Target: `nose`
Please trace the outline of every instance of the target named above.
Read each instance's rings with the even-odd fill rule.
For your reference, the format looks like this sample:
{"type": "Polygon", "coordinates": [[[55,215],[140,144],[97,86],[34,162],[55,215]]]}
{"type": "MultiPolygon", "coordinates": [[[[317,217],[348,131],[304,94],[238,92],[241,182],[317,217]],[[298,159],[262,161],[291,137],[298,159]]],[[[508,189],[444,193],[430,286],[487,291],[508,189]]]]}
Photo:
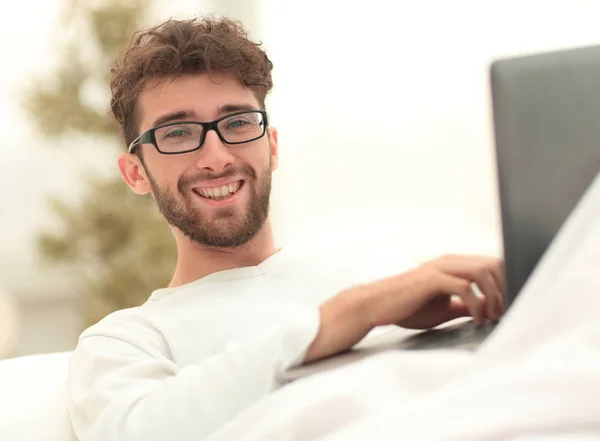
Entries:
{"type": "Polygon", "coordinates": [[[196,167],[201,170],[207,170],[219,173],[233,164],[234,158],[230,151],[222,141],[214,130],[207,131],[203,146],[198,150],[199,156],[196,162],[196,167]]]}

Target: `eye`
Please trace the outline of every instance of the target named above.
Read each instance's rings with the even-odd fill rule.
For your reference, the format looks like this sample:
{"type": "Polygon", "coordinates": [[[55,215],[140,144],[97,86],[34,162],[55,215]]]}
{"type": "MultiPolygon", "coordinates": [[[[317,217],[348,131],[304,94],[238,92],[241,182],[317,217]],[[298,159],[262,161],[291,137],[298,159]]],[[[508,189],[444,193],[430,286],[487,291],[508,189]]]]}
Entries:
{"type": "Polygon", "coordinates": [[[167,138],[174,138],[179,137],[191,135],[189,134],[191,133],[183,128],[174,128],[165,133],[164,137],[167,138]]]}
{"type": "Polygon", "coordinates": [[[227,128],[229,129],[233,129],[242,128],[250,124],[248,120],[240,118],[236,118],[238,119],[234,119],[228,120],[227,124],[227,128]]]}
{"type": "Polygon", "coordinates": [[[174,124],[176,125],[171,125],[160,128],[155,132],[156,139],[162,143],[179,143],[191,140],[199,139],[202,130],[202,126],[193,124],[174,124]]]}

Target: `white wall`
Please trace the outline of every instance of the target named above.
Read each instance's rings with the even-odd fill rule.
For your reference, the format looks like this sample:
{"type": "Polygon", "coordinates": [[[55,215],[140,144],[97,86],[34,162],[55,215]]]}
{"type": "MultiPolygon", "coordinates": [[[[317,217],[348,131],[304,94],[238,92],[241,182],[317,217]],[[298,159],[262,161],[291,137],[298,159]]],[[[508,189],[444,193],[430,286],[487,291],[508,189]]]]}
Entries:
{"type": "MultiPolygon", "coordinates": [[[[371,0],[367,2],[308,0],[292,2],[264,0],[263,36],[275,66],[275,87],[269,105],[273,123],[280,128],[281,167],[275,182],[274,214],[280,239],[306,241],[306,231],[317,239],[334,229],[355,235],[356,241],[377,243],[380,249],[403,247],[416,257],[429,257],[443,251],[501,253],[487,69],[490,61],[497,57],[581,45],[600,43],[600,1],[496,0],[424,0],[416,1],[371,0]]],[[[330,235],[335,243],[344,241],[330,235]]]]}
{"type": "MultiPolygon", "coordinates": [[[[421,0],[321,1],[232,0],[178,0],[169,3],[160,19],[169,15],[181,17],[207,12],[240,10],[239,18],[249,19],[252,32],[263,40],[275,64],[275,88],[268,105],[273,122],[280,130],[281,166],[275,177],[273,215],[281,242],[306,242],[306,238],[319,238],[334,228],[378,245],[405,239],[425,254],[446,250],[474,249],[499,253],[496,191],[487,84],[487,65],[493,57],[582,45],[600,43],[600,2],[593,0],[421,0]],[[432,224],[441,240],[421,243],[432,224]]],[[[7,67],[0,74],[0,127],[3,138],[0,149],[0,284],[29,269],[36,272],[32,241],[35,230],[47,219],[45,199],[48,194],[77,195],[79,163],[59,148],[53,149],[38,139],[19,108],[20,91],[31,74],[43,72],[52,61],[52,22],[60,1],[47,1],[27,13],[29,28],[18,24],[24,12],[18,3],[0,7],[5,22],[0,32],[0,51],[7,67]]]]}

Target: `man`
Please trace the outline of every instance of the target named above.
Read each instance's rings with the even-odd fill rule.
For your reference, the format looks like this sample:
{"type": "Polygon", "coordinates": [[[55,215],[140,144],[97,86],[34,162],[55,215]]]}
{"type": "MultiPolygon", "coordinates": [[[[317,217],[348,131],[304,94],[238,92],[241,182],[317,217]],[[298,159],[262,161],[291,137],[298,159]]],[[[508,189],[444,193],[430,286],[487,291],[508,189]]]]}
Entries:
{"type": "Polygon", "coordinates": [[[382,280],[354,285],[329,269],[292,259],[275,246],[268,212],[272,170],[278,165],[278,133],[268,122],[264,99],[272,86],[272,64],[260,47],[248,39],[241,25],[223,18],[168,22],[136,34],[111,73],[112,111],[122,128],[128,150],[117,159],[124,182],[137,194],[151,193],[173,232],[178,252],[177,265],[169,287],[155,291],[142,307],[116,312],[84,332],[72,357],[69,385],[69,408],[75,432],[82,441],[201,440],[213,433],[245,409],[280,386],[277,375],[291,366],[324,358],[350,348],[377,326],[394,324],[411,328],[428,328],[457,317],[471,315],[475,321],[498,320],[503,310],[501,262],[493,258],[468,256],[446,256],[399,275],[382,280]],[[470,288],[475,282],[484,295],[481,299],[470,288]]]}

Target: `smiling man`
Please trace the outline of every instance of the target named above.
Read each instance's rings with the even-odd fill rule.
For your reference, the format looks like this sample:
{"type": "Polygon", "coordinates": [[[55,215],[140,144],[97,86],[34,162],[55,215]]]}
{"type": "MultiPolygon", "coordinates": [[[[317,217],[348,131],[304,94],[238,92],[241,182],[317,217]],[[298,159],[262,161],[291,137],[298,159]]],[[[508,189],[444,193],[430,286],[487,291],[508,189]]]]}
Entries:
{"type": "Polygon", "coordinates": [[[226,19],[202,19],[185,21],[170,20],[158,26],[136,33],[111,72],[112,112],[122,128],[128,151],[119,157],[118,166],[125,183],[137,194],[151,194],[172,230],[179,255],[170,286],[154,291],[143,306],[113,313],[83,333],[72,357],[68,391],[69,411],[76,434],[81,441],[202,440],[281,385],[277,376],[292,366],[327,357],[350,348],[377,326],[394,324],[412,328],[428,328],[458,317],[471,315],[477,323],[498,319],[503,311],[501,261],[483,256],[448,256],[428,262],[408,272],[377,281],[349,280],[347,272],[334,270],[335,262],[304,261],[287,255],[275,245],[269,217],[271,174],[278,166],[278,137],[265,109],[265,98],[272,86],[272,64],[259,45],[249,40],[240,24],[226,19]],[[485,295],[480,298],[470,288],[474,281],[485,295]]]}

